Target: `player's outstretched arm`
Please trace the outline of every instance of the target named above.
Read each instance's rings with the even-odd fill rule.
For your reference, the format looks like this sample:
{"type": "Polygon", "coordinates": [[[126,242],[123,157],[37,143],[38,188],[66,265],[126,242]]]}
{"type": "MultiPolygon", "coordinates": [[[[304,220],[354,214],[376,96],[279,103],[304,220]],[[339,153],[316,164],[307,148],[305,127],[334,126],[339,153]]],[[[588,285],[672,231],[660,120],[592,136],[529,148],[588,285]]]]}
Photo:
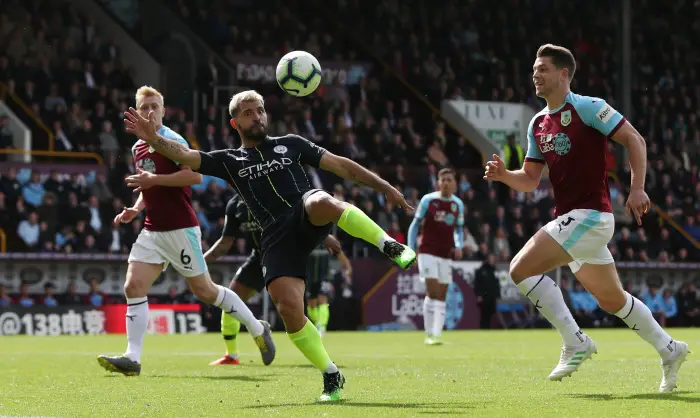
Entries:
{"type": "Polygon", "coordinates": [[[204,255],[205,259],[207,263],[214,261],[222,256],[226,255],[232,246],[234,241],[232,236],[221,236],[204,255]]]}
{"type": "Polygon", "coordinates": [[[201,157],[198,151],[190,149],[186,146],[174,140],[167,139],[157,133],[154,113],[151,112],[148,119],[141,117],[133,107],[130,107],[125,116],[124,120],[126,131],[138,137],[149,144],[155,151],[168,158],[181,164],[188,166],[193,170],[198,170],[201,164],[201,157]]]}
{"type": "Polygon", "coordinates": [[[319,168],[332,172],[340,177],[354,182],[355,183],[368,186],[381,193],[387,195],[387,200],[394,204],[402,207],[407,210],[414,210],[406,201],[402,193],[396,189],[380,177],[353,161],[344,157],[335,155],[326,150],[321,157],[319,168]]]}
{"type": "Polygon", "coordinates": [[[181,166],[180,171],[173,173],[160,175],[151,173],[138,169],[136,174],[127,177],[125,181],[128,187],[133,187],[135,192],[141,192],[154,186],[177,187],[184,187],[202,183],[202,178],[201,174],[194,172],[187,166],[181,166]]]}

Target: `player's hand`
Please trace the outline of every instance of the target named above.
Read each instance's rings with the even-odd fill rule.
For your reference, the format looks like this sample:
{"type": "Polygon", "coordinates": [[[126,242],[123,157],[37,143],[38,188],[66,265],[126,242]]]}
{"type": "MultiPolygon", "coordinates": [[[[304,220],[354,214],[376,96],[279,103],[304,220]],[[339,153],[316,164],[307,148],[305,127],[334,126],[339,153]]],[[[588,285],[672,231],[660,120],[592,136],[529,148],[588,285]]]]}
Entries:
{"type": "Polygon", "coordinates": [[[642,224],[642,217],[649,211],[650,207],[650,200],[647,194],[643,189],[636,188],[631,190],[626,203],[626,213],[629,217],[632,213],[640,227],[642,224]]]}
{"type": "Polygon", "coordinates": [[[131,134],[132,134],[145,141],[155,138],[157,132],[154,112],[150,111],[147,118],[143,118],[133,107],[129,107],[128,111],[125,112],[125,117],[124,122],[126,131],[131,134]]]}
{"type": "Polygon", "coordinates": [[[453,252],[454,259],[457,260],[461,260],[463,256],[463,252],[461,248],[455,248],[453,252]]]}
{"type": "Polygon", "coordinates": [[[393,204],[398,207],[402,207],[407,213],[412,213],[414,210],[414,208],[408,204],[403,194],[398,190],[392,186],[388,186],[390,187],[385,191],[385,195],[387,199],[387,201],[393,204]]]}
{"type": "Polygon", "coordinates": [[[113,224],[116,228],[119,224],[124,223],[130,223],[139,213],[138,209],[124,207],[121,213],[120,213],[113,219],[113,224]]]}
{"type": "Polygon", "coordinates": [[[494,160],[488,161],[485,167],[485,173],[483,179],[491,181],[500,181],[504,176],[506,171],[505,164],[499,156],[494,153],[492,156],[494,160]]]}
{"type": "Polygon", "coordinates": [[[126,177],[125,181],[128,187],[135,188],[134,192],[139,193],[152,187],[157,185],[156,182],[156,175],[146,171],[137,168],[137,174],[131,175],[126,177]]]}
{"type": "Polygon", "coordinates": [[[342,247],[340,243],[334,236],[330,235],[328,235],[325,239],[323,244],[325,248],[330,252],[328,253],[335,254],[339,253],[342,251],[342,247]]]}

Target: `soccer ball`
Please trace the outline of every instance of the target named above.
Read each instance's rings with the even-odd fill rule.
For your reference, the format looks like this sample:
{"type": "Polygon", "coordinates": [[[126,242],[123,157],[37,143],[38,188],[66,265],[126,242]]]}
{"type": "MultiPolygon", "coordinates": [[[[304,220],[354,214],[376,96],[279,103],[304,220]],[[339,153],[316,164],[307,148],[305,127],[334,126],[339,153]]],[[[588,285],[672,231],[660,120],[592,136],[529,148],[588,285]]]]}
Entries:
{"type": "Polygon", "coordinates": [[[276,67],[276,78],[279,86],[286,92],[291,95],[298,97],[306,96],[314,92],[318,87],[322,78],[322,74],[320,65],[317,59],[309,53],[304,51],[292,51],[283,56],[276,67]]]}

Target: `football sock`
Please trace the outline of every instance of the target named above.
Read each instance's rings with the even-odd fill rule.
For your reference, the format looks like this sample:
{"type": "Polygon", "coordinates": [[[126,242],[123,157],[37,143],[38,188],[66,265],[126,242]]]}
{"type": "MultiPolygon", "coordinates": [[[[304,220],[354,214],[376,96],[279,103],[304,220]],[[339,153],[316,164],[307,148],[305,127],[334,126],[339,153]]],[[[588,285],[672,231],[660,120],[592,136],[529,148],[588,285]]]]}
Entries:
{"type": "Polygon", "coordinates": [[[139,298],[127,298],[126,326],[127,336],[127,348],[124,355],[131,360],[140,363],[145,334],[147,330],[149,319],[149,306],[147,297],[139,298]]]}
{"type": "Polygon", "coordinates": [[[237,344],[237,339],[240,329],[240,321],[222,311],[221,320],[221,330],[226,347],[226,353],[228,356],[236,358],[238,353],[237,344]]]}
{"type": "Polygon", "coordinates": [[[648,307],[638,299],[626,292],[626,303],[621,310],[614,314],[621,319],[643,339],[654,347],[660,355],[664,356],[672,352],[673,346],[673,340],[658,323],[654,318],[648,307]]]}
{"type": "Polygon", "coordinates": [[[318,315],[316,323],[318,325],[324,329],[324,331],[327,327],[329,321],[330,315],[329,308],[329,304],[325,303],[318,306],[318,315]]]}
{"type": "Polygon", "coordinates": [[[303,328],[296,333],[288,334],[289,338],[308,360],[319,370],[324,373],[333,373],[337,372],[337,368],[328,355],[324,346],[320,335],[318,331],[311,321],[307,321],[303,328]]]}
{"type": "Polygon", "coordinates": [[[237,294],[230,289],[217,284],[218,294],[216,299],[214,305],[222,309],[222,315],[229,314],[245,325],[251,335],[255,337],[262,335],[264,331],[264,327],[255,317],[248,307],[237,294]]]}
{"type": "Polygon", "coordinates": [[[424,324],[424,328],[426,335],[433,335],[434,319],[434,307],[433,300],[427,296],[424,298],[423,308],[424,324]]]}
{"type": "Polygon", "coordinates": [[[361,210],[354,206],[350,205],[341,215],[336,225],[352,236],[361,239],[377,247],[383,251],[384,243],[393,239],[386,235],[385,231],[380,227],[361,210]]]}
{"type": "Polygon", "coordinates": [[[446,302],[438,300],[433,300],[434,312],[433,335],[436,337],[440,337],[444,326],[446,313],[446,302]]]}
{"type": "Polygon", "coordinates": [[[550,277],[543,275],[530,277],[517,284],[521,292],[533,302],[540,312],[559,332],[566,346],[577,346],[585,342],[584,334],[576,322],[571,312],[565,303],[560,289],[550,277]]]}
{"type": "Polygon", "coordinates": [[[313,307],[309,306],[308,308],[307,306],[307,315],[310,320],[315,324],[317,322],[318,316],[318,306],[313,307]]]}

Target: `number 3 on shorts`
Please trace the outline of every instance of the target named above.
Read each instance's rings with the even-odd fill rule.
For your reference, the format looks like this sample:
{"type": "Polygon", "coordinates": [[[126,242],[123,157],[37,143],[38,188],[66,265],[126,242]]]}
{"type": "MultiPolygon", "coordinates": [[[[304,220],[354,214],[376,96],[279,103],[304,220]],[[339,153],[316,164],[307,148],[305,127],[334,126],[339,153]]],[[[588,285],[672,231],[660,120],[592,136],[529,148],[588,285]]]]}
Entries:
{"type": "Polygon", "coordinates": [[[181,263],[185,266],[189,266],[191,263],[191,258],[189,255],[185,254],[185,249],[182,249],[181,253],[180,254],[180,259],[181,263]]]}

